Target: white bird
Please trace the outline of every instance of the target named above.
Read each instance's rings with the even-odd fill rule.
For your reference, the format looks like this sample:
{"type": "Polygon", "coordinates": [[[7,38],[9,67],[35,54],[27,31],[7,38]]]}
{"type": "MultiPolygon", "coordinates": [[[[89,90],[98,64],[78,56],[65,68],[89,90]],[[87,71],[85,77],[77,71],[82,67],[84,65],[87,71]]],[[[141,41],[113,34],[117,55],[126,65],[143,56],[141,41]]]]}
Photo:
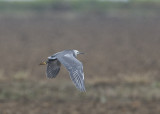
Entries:
{"type": "Polygon", "coordinates": [[[81,62],[77,59],[76,58],[78,54],[85,54],[81,52],[80,52],[77,50],[65,50],[54,54],[51,56],[49,56],[47,61],[45,62],[40,63],[40,65],[45,65],[47,64],[46,74],[48,78],[55,78],[57,75],[59,73],[61,64],[63,64],[68,71],[70,75],[70,77],[77,89],[78,89],[83,92],[86,91],[85,88],[84,81],[84,77],[83,66],[81,62]]]}

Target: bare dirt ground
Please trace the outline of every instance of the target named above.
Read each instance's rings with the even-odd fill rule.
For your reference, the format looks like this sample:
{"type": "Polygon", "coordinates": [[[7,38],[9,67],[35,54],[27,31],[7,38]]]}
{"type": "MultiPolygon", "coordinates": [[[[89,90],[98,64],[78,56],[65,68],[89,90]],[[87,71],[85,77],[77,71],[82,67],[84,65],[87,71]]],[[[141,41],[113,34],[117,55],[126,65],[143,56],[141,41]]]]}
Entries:
{"type": "Polygon", "coordinates": [[[96,114],[160,114],[160,76],[159,78],[160,70],[160,50],[160,16],[156,15],[135,15],[131,16],[130,12],[122,10],[120,13],[112,15],[107,13],[91,12],[80,13],[72,11],[56,11],[34,12],[28,12],[25,14],[6,14],[0,15],[0,56],[1,60],[0,65],[0,114],[89,114],[87,113],[96,114]],[[85,81],[87,92],[85,93],[81,93],[75,89],[69,78],[68,73],[63,66],[60,73],[56,79],[49,80],[45,76],[45,67],[38,66],[39,62],[46,60],[47,57],[58,51],[64,50],[65,49],[76,49],[86,53],[87,54],[77,57],[84,63],[85,81]]]}

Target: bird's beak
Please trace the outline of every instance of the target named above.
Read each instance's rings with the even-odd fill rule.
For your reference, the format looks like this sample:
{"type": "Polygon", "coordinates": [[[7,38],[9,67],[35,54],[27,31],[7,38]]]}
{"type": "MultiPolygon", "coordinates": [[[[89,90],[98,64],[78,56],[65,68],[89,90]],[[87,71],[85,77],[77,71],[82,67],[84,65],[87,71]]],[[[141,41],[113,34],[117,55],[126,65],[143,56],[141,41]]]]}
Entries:
{"type": "Polygon", "coordinates": [[[79,54],[86,54],[83,52],[79,52],[79,54]]]}
{"type": "Polygon", "coordinates": [[[46,65],[48,63],[44,62],[42,62],[38,65],[46,65]]]}

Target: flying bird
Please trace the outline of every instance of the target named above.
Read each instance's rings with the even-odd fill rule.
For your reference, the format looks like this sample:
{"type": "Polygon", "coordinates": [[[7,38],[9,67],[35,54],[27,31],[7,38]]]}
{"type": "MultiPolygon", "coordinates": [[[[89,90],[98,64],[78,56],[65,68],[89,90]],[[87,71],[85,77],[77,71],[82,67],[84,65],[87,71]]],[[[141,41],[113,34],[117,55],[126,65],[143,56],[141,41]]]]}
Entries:
{"type": "Polygon", "coordinates": [[[58,74],[59,73],[61,64],[64,65],[64,66],[68,71],[70,75],[70,77],[77,89],[83,92],[85,92],[84,77],[83,66],[81,62],[77,59],[76,58],[78,54],[85,54],[82,52],[77,51],[79,50],[66,50],[59,52],[52,55],[47,58],[49,59],[45,62],[40,63],[40,65],[47,65],[46,74],[47,77],[50,78],[55,78],[58,74]]]}

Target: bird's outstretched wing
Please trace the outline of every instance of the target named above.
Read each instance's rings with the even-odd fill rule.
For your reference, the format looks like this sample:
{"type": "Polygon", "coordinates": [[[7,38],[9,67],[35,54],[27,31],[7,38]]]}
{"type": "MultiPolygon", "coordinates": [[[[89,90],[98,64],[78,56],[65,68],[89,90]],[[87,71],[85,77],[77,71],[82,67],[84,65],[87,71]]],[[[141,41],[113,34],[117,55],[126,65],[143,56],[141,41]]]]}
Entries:
{"type": "Polygon", "coordinates": [[[59,72],[60,70],[61,63],[56,59],[52,60],[48,60],[47,68],[46,73],[47,77],[50,78],[55,78],[59,72]]]}
{"type": "Polygon", "coordinates": [[[85,91],[84,78],[83,67],[82,63],[78,60],[71,54],[64,54],[66,55],[61,55],[57,56],[57,58],[61,63],[61,65],[62,63],[69,72],[70,76],[70,77],[77,89],[79,89],[81,91],[85,91]]]}

